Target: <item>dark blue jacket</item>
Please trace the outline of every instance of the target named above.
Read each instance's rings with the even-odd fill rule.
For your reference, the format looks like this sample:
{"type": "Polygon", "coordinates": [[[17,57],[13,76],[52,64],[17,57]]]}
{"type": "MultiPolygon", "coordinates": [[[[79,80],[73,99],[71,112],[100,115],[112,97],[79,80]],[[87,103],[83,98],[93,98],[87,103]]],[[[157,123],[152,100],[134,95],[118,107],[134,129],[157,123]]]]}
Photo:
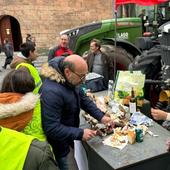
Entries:
{"type": "MultiPolygon", "coordinates": [[[[53,148],[54,153],[56,157],[63,157],[67,155],[69,151],[69,145],[73,145],[73,140],[81,140],[83,135],[83,129],[78,128],[79,126],[79,118],[80,108],[89,113],[95,118],[100,121],[103,116],[103,114],[89,98],[83,92],[81,88],[77,87],[72,87],[66,82],[63,83],[58,80],[60,79],[54,80],[50,80],[50,76],[46,74],[49,71],[45,71],[45,77],[48,77],[44,82],[40,90],[41,96],[42,118],[43,128],[47,137],[47,139],[53,148]]],[[[58,72],[58,67],[57,70],[51,70],[57,72],[54,74],[61,74],[61,72],[58,72]]],[[[56,62],[61,59],[52,59],[56,62]]],[[[49,66],[47,69],[51,69],[49,66]]]]}

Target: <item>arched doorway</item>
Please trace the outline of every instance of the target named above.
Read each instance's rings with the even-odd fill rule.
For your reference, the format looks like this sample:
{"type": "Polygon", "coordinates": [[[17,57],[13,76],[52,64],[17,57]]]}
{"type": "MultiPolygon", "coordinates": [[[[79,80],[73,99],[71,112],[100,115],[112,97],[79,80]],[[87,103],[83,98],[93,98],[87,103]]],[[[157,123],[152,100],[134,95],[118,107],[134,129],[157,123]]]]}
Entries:
{"type": "Polygon", "coordinates": [[[0,16],[0,41],[3,48],[4,42],[4,41],[6,38],[10,40],[9,41],[13,44],[14,50],[15,51],[19,51],[19,47],[22,42],[22,38],[21,34],[20,25],[18,21],[14,17],[7,15],[2,15],[4,16],[0,16]]]}

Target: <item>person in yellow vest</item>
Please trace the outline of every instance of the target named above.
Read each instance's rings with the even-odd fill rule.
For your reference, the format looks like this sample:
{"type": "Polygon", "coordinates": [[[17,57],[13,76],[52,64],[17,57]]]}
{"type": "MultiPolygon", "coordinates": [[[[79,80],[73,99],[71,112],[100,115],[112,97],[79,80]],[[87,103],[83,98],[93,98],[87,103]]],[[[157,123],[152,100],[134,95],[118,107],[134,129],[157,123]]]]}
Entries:
{"type": "MultiPolygon", "coordinates": [[[[11,68],[19,69],[20,68],[24,68],[28,70],[30,74],[33,78],[35,83],[35,87],[33,91],[34,94],[38,94],[38,92],[42,84],[42,81],[39,75],[38,71],[34,66],[32,62],[36,60],[38,56],[34,45],[30,43],[24,43],[20,45],[20,51],[10,64],[11,68]]],[[[24,133],[29,134],[35,134],[36,132],[36,136],[41,140],[45,140],[45,136],[39,134],[42,134],[43,130],[42,131],[41,116],[41,109],[40,100],[38,100],[38,101],[35,108],[33,113],[32,120],[26,128],[25,127],[24,133]]]]}
{"type": "Polygon", "coordinates": [[[38,54],[37,53],[34,45],[30,43],[24,43],[20,45],[20,52],[16,55],[18,56],[15,56],[10,65],[11,68],[13,68],[17,69],[21,67],[24,67],[29,70],[29,71],[31,75],[34,79],[35,83],[35,86],[34,93],[38,93],[40,86],[41,88],[42,82],[37,69],[34,66],[32,62],[36,60],[38,56],[38,54]]]}
{"type": "Polygon", "coordinates": [[[2,87],[0,95],[0,126],[1,126],[19,131],[21,131],[26,134],[31,135],[37,138],[42,141],[46,140],[42,127],[41,118],[41,112],[40,108],[39,95],[32,92],[34,90],[35,86],[34,80],[27,69],[24,68],[26,67],[22,67],[16,70],[13,70],[6,75],[2,83],[2,87]]]}
{"type": "Polygon", "coordinates": [[[50,148],[49,144],[46,142],[41,142],[36,139],[34,137],[6,128],[0,127],[0,169],[5,170],[59,170],[54,159],[53,160],[53,155],[50,148]]]}

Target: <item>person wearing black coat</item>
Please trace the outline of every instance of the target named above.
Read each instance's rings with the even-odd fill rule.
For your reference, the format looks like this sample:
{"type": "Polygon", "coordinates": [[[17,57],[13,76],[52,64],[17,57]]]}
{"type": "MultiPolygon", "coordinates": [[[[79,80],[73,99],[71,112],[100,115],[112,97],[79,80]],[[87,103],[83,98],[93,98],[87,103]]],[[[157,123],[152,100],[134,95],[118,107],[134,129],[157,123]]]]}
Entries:
{"type": "Polygon", "coordinates": [[[41,97],[42,119],[43,128],[46,135],[48,141],[51,145],[56,159],[61,170],[68,170],[67,156],[70,150],[70,146],[74,147],[73,146],[73,140],[83,140],[85,141],[90,139],[96,135],[96,131],[88,129],[83,129],[79,128],[79,119],[80,109],[82,109],[93,116],[95,118],[105,124],[110,123],[110,118],[104,115],[104,114],[94,103],[84,92],[80,85],[81,85],[85,78],[87,71],[88,71],[87,64],[83,58],[77,55],[71,55],[67,57],[61,57],[55,58],[49,61],[49,63],[43,66],[41,72],[42,76],[46,78],[40,90],[41,97]]]}
{"type": "Polygon", "coordinates": [[[9,39],[6,39],[4,45],[4,50],[6,57],[4,65],[5,66],[2,66],[5,70],[8,64],[9,66],[13,58],[13,50],[14,52],[12,44],[7,40],[9,39]]]}

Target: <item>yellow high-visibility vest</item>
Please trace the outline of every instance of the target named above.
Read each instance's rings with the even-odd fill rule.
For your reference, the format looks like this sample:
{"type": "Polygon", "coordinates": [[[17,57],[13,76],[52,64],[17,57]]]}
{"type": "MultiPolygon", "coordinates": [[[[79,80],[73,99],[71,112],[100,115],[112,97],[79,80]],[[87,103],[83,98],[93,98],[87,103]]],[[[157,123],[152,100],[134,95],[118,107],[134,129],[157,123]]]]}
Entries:
{"type": "Polygon", "coordinates": [[[27,68],[30,72],[30,73],[34,80],[35,84],[35,88],[33,92],[35,94],[37,94],[42,84],[42,81],[36,68],[32,65],[28,63],[21,63],[17,65],[16,68],[17,70],[19,67],[23,67],[22,66],[27,68]]]}
{"type": "MultiPolygon", "coordinates": [[[[46,138],[43,131],[42,126],[41,115],[41,111],[40,100],[38,100],[38,101],[35,108],[34,109],[33,115],[32,119],[25,128],[24,127],[23,133],[34,136],[35,137],[42,141],[45,141],[46,139],[46,138]]],[[[42,82],[38,72],[36,68],[32,65],[28,63],[21,63],[17,65],[16,69],[17,69],[22,66],[27,68],[30,72],[30,73],[32,76],[35,82],[35,86],[36,86],[33,92],[35,94],[37,94],[42,84],[42,82]]]]}
{"type": "Polygon", "coordinates": [[[26,159],[29,148],[33,139],[35,139],[36,138],[13,130],[1,127],[0,134],[0,169],[3,170],[22,170],[26,159]]]}

